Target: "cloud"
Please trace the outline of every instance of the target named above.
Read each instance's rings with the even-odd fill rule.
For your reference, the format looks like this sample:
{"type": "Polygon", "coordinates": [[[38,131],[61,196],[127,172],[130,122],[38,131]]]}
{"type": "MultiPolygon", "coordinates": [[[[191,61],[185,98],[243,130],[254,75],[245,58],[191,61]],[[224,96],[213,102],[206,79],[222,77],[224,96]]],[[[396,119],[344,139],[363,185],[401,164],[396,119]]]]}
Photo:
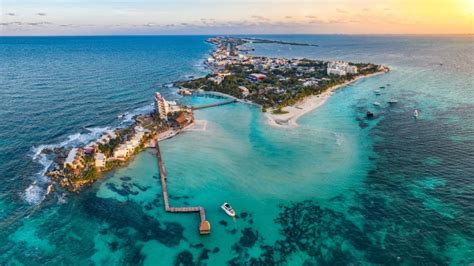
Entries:
{"type": "Polygon", "coordinates": [[[262,16],[256,15],[251,16],[252,19],[262,21],[270,21],[270,19],[262,16]]]}
{"type": "Polygon", "coordinates": [[[309,15],[304,17],[311,19],[316,19],[317,17],[313,15],[309,15]]]}
{"type": "Polygon", "coordinates": [[[371,10],[369,8],[365,8],[361,10],[364,12],[367,12],[371,10]]]}
{"type": "Polygon", "coordinates": [[[9,16],[15,16],[16,14],[11,12],[6,14],[9,16]]]}
{"type": "Polygon", "coordinates": [[[39,26],[48,25],[52,25],[53,23],[45,21],[35,22],[26,22],[18,21],[14,21],[12,22],[8,22],[0,23],[1,26],[39,26]]]}
{"type": "Polygon", "coordinates": [[[45,13],[40,13],[42,12],[35,14],[38,16],[47,16],[47,14],[45,13]]]}
{"type": "Polygon", "coordinates": [[[48,25],[52,25],[52,23],[50,22],[27,22],[29,23],[24,23],[24,25],[33,26],[39,26],[48,25]]]}
{"type": "Polygon", "coordinates": [[[290,16],[285,16],[285,19],[292,19],[294,17],[290,16]]]}
{"type": "Polygon", "coordinates": [[[337,8],[336,11],[339,13],[347,13],[347,11],[346,10],[337,8]]]}

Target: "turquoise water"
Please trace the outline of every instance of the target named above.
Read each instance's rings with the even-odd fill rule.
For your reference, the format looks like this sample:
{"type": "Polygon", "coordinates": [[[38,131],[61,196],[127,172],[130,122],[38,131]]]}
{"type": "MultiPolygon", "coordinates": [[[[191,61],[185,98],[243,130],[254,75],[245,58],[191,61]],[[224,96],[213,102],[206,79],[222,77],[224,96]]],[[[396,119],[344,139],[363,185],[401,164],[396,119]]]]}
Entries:
{"type": "MultiPolygon", "coordinates": [[[[196,119],[207,121],[206,130],[186,132],[160,144],[168,176],[168,188],[172,206],[204,206],[212,228],[211,236],[199,236],[198,231],[199,217],[194,214],[170,214],[164,212],[156,160],[152,150],[141,153],[126,167],[117,170],[79,195],[69,195],[62,205],[55,199],[31,201],[24,195],[42,166],[22,171],[1,167],[7,185],[2,191],[0,262],[8,264],[78,264],[119,265],[127,264],[166,265],[177,263],[218,265],[273,264],[296,265],[309,264],[468,264],[474,261],[474,189],[472,181],[474,176],[474,120],[473,39],[467,37],[267,36],[269,38],[317,43],[319,47],[303,47],[272,45],[256,45],[256,54],[292,57],[338,58],[356,61],[382,63],[393,67],[391,73],[360,81],[336,92],[323,106],[301,118],[296,129],[274,128],[268,125],[260,110],[253,105],[237,104],[196,111],[196,119]],[[241,216],[231,220],[218,207],[227,200],[241,216]],[[370,121],[364,117],[367,110],[373,111],[377,117],[370,121]],[[386,103],[389,98],[399,99],[399,104],[390,107],[386,103]],[[414,121],[412,114],[415,108],[420,110],[420,119],[414,121]],[[373,90],[385,85],[381,96],[374,95],[373,90]],[[379,109],[372,105],[375,100],[383,103],[379,109]]],[[[130,52],[119,50],[153,73],[152,78],[145,74],[135,94],[134,75],[124,77],[117,68],[110,70],[110,80],[126,79],[126,87],[110,86],[109,93],[120,99],[127,91],[129,108],[121,111],[137,111],[148,102],[148,91],[161,90],[178,99],[171,89],[150,84],[171,82],[157,59],[151,65],[146,54],[158,54],[165,58],[174,51],[182,55],[181,62],[189,62],[185,66],[173,62],[173,71],[199,75],[201,70],[195,64],[209,51],[203,37],[161,37],[149,39],[127,39],[133,47],[142,47],[130,52]],[[187,52],[168,43],[187,43],[187,52]]],[[[50,141],[33,127],[24,146],[33,147],[65,141],[84,126],[106,127],[124,122],[116,119],[121,107],[104,100],[104,104],[115,109],[112,115],[104,111],[100,121],[76,114],[55,125],[47,124],[48,130],[63,130],[61,124],[77,124],[50,141]]],[[[19,134],[2,143],[2,149],[16,149],[31,162],[32,151],[22,147],[19,134]]],[[[223,100],[215,97],[195,96],[182,101],[198,105],[223,100]]],[[[3,77],[1,93],[9,93],[16,82],[3,77]]],[[[3,165],[21,166],[14,157],[2,157],[3,165]]],[[[121,59],[115,61],[118,69],[129,62],[121,59]]],[[[110,50],[117,49],[115,40],[108,39],[110,50]]],[[[2,110],[14,112],[7,101],[2,110]]],[[[35,41],[27,47],[33,50],[39,46],[35,41]]],[[[20,118],[9,116],[8,121],[18,122],[20,118]]],[[[80,137],[89,137],[92,133],[86,130],[80,137]]],[[[101,110],[88,106],[89,113],[101,110]]],[[[2,127],[2,133],[7,136],[8,128],[2,127]]],[[[78,50],[84,50],[84,44],[79,44],[78,50]]]]}

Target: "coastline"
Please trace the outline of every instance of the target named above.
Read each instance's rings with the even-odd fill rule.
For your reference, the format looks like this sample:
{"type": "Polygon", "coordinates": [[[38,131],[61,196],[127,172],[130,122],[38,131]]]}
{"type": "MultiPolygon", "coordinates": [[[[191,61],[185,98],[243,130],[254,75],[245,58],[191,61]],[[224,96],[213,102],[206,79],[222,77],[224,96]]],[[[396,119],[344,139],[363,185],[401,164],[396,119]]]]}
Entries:
{"type": "Polygon", "coordinates": [[[273,114],[272,111],[274,110],[268,110],[265,114],[268,124],[275,127],[286,128],[293,128],[298,127],[297,120],[304,115],[314,110],[323,105],[336,90],[363,79],[387,73],[384,71],[374,73],[357,77],[355,79],[347,81],[341,84],[333,86],[321,94],[309,96],[296,104],[291,106],[287,106],[282,109],[288,113],[282,114],[273,114]]]}

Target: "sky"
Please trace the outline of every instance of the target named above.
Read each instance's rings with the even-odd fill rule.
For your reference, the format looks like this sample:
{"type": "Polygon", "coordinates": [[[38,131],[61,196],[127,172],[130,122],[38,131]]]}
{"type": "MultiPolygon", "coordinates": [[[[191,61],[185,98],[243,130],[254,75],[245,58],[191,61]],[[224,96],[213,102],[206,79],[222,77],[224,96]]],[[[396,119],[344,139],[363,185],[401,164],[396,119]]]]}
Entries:
{"type": "Polygon", "coordinates": [[[473,34],[474,0],[297,0],[142,0],[0,0],[0,35],[105,35],[206,34],[473,34]]]}

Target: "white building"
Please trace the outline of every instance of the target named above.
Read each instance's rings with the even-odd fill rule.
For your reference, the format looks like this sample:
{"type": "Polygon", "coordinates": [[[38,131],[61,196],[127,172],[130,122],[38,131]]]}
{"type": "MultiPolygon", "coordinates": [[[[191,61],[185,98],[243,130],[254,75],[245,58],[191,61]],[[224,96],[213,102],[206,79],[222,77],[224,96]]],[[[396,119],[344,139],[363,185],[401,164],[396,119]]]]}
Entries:
{"type": "Polygon", "coordinates": [[[143,138],[145,134],[145,130],[147,130],[140,127],[136,127],[137,131],[130,139],[124,143],[120,144],[114,151],[113,156],[116,159],[120,160],[124,160],[133,154],[135,151],[140,145],[143,138]]]}
{"type": "Polygon", "coordinates": [[[349,65],[347,62],[341,61],[330,61],[332,62],[328,62],[327,69],[327,74],[330,75],[332,74],[337,75],[346,75],[347,73],[352,74],[357,74],[357,68],[358,67],[349,65]]]}
{"type": "Polygon", "coordinates": [[[240,92],[243,97],[247,97],[249,95],[249,91],[248,88],[247,88],[243,86],[239,86],[238,89],[239,87],[240,92]]]}
{"type": "Polygon", "coordinates": [[[169,103],[163,98],[159,92],[156,92],[155,95],[155,109],[157,113],[158,113],[161,120],[167,120],[167,116],[169,112],[169,103]]]}
{"type": "Polygon", "coordinates": [[[63,167],[65,168],[69,166],[70,168],[74,169],[83,167],[82,156],[82,149],[74,148],[69,152],[69,153],[65,161],[64,162],[63,167]]]}
{"type": "Polygon", "coordinates": [[[104,168],[106,165],[106,156],[102,153],[96,153],[95,156],[95,166],[98,168],[104,168]]]}

